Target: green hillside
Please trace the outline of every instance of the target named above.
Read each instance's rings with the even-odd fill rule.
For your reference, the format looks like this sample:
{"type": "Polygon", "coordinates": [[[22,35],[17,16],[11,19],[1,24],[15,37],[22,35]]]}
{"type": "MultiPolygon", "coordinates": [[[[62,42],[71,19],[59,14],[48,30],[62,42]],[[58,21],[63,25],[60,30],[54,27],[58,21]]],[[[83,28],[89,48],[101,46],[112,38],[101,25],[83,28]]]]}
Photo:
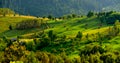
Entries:
{"type": "Polygon", "coordinates": [[[120,63],[120,13],[120,9],[119,4],[120,6],[120,0],[28,0],[0,0],[0,63],[120,63]]]}
{"type": "MultiPolygon", "coordinates": [[[[14,30],[10,31],[9,28],[10,25],[14,26],[12,27],[15,28],[16,23],[17,23],[23,20],[28,19],[32,19],[30,18],[17,17],[0,17],[0,27],[1,25],[0,30],[0,35],[3,35],[4,34],[11,37],[11,36],[15,36],[20,35],[26,33],[28,33],[27,30],[22,32],[23,31],[14,30]]],[[[29,31],[29,30],[28,29],[28,31],[29,31]]]]}
{"type": "Polygon", "coordinates": [[[120,17],[120,13],[111,11],[112,12],[101,12],[99,13],[89,12],[87,16],[68,15],[64,16],[60,18],[43,18],[31,16],[15,15],[17,16],[0,16],[0,55],[1,59],[0,62],[7,63],[11,62],[20,63],[30,63],[28,62],[35,63],[119,63],[120,49],[119,50],[120,46],[119,40],[120,38],[120,21],[119,23],[120,17]]]}
{"type": "MultiPolygon", "coordinates": [[[[96,16],[89,18],[88,18],[85,16],[80,18],[76,18],[61,20],[57,20],[59,21],[53,20],[49,20],[48,23],[51,28],[44,30],[46,31],[53,30],[59,35],[60,35],[64,34],[69,36],[69,35],[74,37],[77,33],[79,31],[86,33],[88,33],[86,32],[90,33],[90,31],[101,30],[97,28],[100,26],[98,25],[100,22],[99,18],[98,20],[96,16]],[[87,26],[86,28],[86,24],[90,24],[87,26]],[[87,31],[86,29],[87,27],[87,31]]],[[[9,25],[12,25],[14,29],[16,24],[17,23],[23,20],[30,19],[32,18],[15,17],[1,17],[0,19],[0,23],[3,23],[1,24],[0,25],[1,27],[0,32],[3,33],[8,34],[10,36],[8,33],[12,34],[14,31],[18,32],[21,31],[19,32],[24,31],[25,31],[27,35],[27,30],[14,30],[10,31],[9,29],[9,25]]],[[[107,25],[103,24],[102,28],[107,27],[105,26],[107,25]]],[[[36,31],[39,32],[39,31],[40,30],[36,31]]],[[[30,32],[29,29],[28,31],[30,32]]],[[[12,38],[12,35],[11,36],[12,38]]]]}

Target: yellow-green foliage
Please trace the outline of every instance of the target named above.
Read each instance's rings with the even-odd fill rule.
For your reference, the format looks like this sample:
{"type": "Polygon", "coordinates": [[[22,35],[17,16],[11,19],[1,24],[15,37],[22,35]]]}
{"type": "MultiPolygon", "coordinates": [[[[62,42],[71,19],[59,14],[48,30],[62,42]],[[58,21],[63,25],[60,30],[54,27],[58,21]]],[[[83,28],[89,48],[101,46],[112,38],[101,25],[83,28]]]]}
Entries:
{"type": "Polygon", "coordinates": [[[6,8],[0,8],[0,15],[2,15],[6,14],[6,15],[10,14],[14,14],[15,12],[10,9],[6,8]]]}

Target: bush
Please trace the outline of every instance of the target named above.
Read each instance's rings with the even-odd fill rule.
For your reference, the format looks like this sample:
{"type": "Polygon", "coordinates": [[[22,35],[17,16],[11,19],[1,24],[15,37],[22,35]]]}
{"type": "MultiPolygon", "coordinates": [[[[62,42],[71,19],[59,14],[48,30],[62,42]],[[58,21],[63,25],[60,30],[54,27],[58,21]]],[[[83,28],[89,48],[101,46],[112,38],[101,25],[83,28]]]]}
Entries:
{"type": "Polygon", "coordinates": [[[47,37],[40,39],[39,40],[36,44],[36,49],[39,50],[50,45],[51,43],[49,38],[47,37]]]}
{"type": "Polygon", "coordinates": [[[47,19],[48,18],[49,19],[53,19],[53,16],[52,15],[48,15],[47,19]]]}
{"type": "Polygon", "coordinates": [[[94,16],[94,12],[90,11],[89,11],[87,15],[87,17],[91,17],[94,16]]]}
{"type": "Polygon", "coordinates": [[[10,14],[14,14],[15,12],[8,8],[0,8],[0,15],[3,15],[4,17],[9,14],[10,16],[10,14]]]}
{"type": "Polygon", "coordinates": [[[7,44],[5,42],[1,41],[0,42],[0,51],[4,51],[7,46],[7,44]]]}
{"type": "Polygon", "coordinates": [[[28,42],[26,45],[26,49],[30,51],[36,51],[35,47],[35,43],[33,42],[28,42]]]}
{"type": "Polygon", "coordinates": [[[81,50],[80,55],[84,54],[85,55],[96,54],[98,51],[100,54],[104,54],[102,53],[106,52],[106,50],[100,46],[98,45],[89,45],[84,48],[86,49],[81,50]]]}
{"type": "Polygon", "coordinates": [[[56,34],[52,31],[54,30],[50,30],[48,33],[48,37],[52,40],[50,41],[54,41],[57,37],[56,34]]]}
{"type": "Polygon", "coordinates": [[[26,48],[23,46],[18,45],[20,44],[16,44],[12,45],[6,48],[4,52],[5,62],[2,63],[9,63],[11,61],[16,61],[22,58],[25,54],[26,48]]]}
{"type": "Polygon", "coordinates": [[[103,60],[103,63],[115,63],[115,59],[113,55],[114,54],[104,54],[102,55],[101,55],[100,59],[103,60]]]}
{"type": "Polygon", "coordinates": [[[9,30],[13,30],[13,29],[12,25],[9,25],[9,30]]]}
{"type": "Polygon", "coordinates": [[[77,38],[81,40],[82,38],[82,32],[79,31],[76,37],[77,38]]]}

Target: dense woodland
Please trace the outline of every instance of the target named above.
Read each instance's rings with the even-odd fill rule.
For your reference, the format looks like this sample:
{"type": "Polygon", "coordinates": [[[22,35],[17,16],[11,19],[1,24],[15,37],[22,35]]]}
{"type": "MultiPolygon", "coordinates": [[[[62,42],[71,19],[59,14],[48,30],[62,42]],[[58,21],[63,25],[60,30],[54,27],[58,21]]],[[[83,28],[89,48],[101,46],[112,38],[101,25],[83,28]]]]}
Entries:
{"type": "Polygon", "coordinates": [[[18,13],[28,15],[41,16],[45,16],[52,15],[58,17],[62,16],[63,15],[74,13],[75,14],[84,14],[82,15],[89,13],[87,12],[91,10],[96,12],[101,11],[109,11],[111,10],[118,11],[120,10],[119,5],[120,1],[118,0],[103,0],[105,1],[101,0],[46,0],[48,1],[44,0],[29,0],[31,1],[24,0],[0,0],[0,4],[3,1],[3,2],[0,6],[2,6],[4,8],[10,8],[17,12],[18,13]]]}

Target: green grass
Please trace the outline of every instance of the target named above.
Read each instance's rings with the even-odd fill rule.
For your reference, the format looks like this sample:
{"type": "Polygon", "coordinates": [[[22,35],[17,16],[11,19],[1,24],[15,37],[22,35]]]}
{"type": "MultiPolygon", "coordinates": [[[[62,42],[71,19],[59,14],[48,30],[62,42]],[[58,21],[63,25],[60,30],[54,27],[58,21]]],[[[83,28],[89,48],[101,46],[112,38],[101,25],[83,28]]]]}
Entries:
{"type": "MultiPolygon", "coordinates": [[[[64,20],[56,21],[52,20],[48,21],[49,24],[51,28],[45,30],[46,32],[50,30],[54,30],[58,35],[64,35],[62,34],[73,37],[78,33],[76,32],[80,31],[84,33],[84,34],[88,33],[92,33],[94,30],[94,32],[98,32],[100,30],[96,28],[100,27],[98,25],[100,21],[94,16],[94,17],[89,18],[85,17],[79,18],[70,19],[66,20],[68,19],[64,20]],[[88,24],[87,29],[85,29],[86,26],[84,25],[88,24]]],[[[16,17],[0,17],[0,27],[1,25],[0,30],[0,35],[7,35],[9,37],[14,37],[20,35],[30,34],[31,33],[38,32],[41,30],[37,29],[32,29],[28,30],[30,29],[26,30],[14,30],[10,31],[9,29],[9,25],[12,25],[15,29],[15,24],[21,21],[26,19],[30,19],[31,18],[16,17]]],[[[103,24],[103,28],[104,27],[107,25],[103,24]]]]}
{"type": "Polygon", "coordinates": [[[100,22],[95,16],[91,18],[84,17],[80,18],[77,18],[66,20],[56,22],[50,21],[52,22],[49,22],[52,27],[55,27],[53,28],[48,29],[45,31],[53,30],[59,35],[63,35],[64,34],[65,35],[74,37],[78,32],[79,31],[83,32],[83,34],[90,33],[90,34],[99,32],[99,31],[103,29],[103,30],[108,26],[104,24],[103,25],[101,29],[98,29],[99,25],[98,25],[100,22]],[[87,30],[86,27],[86,26],[84,25],[88,24],[87,26],[87,30]]]}
{"type": "Polygon", "coordinates": [[[0,26],[0,32],[3,32],[9,30],[9,25],[12,25],[14,27],[16,23],[17,23],[25,19],[26,19],[28,18],[15,17],[0,17],[0,24],[1,28],[0,26]]]}
{"type": "Polygon", "coordinates": [[[36,29],[22,30],[15,30],[16,23],[23,21],[21,20],[31,19],[33,18],[29,18],[25,17],[27,18],[23,17],[0,17],[0,36],[6,35],[6,36],[10,37],[14,37],[20,35],[31,33],[35,32],[36,31],[40,29],[36,29]],[[15,29],[12,30],[9,30],[9,25],[13,25],[11,26],[15,29]]]}
{"type": "MultiPolygon", "coordinates": [[[[99,32],[102,33],[104,32],[105,34],[105,31],[110,27],[105,24],[102,24],[102,26],[99,30],[98,28],[99,26],[98,24],[100,23],[99,19],[95,18],[97,17],[95,16],[90,18],[84,17],[80,18],[76,18],[57,21],[52,20],[48,20],[48,24],[49,24],[51,28],[45,30],[45,32],[48,32],[49,30],[53,30],[58,36],[63,35],[67,35],[67,37],[75,37],[79,30],[80,31],[82,32],[84,36],[87,34],[92,35],[90,34],[95,34],[99,32]],[[88,24],[87,27],[87,29],[85,25],[88,24]]],[[[34,33],[36,33],[40,31],[42,30],[39,28],[35,29],[19,30],[9,30],[9,25],[12,25],[15,29],[15,24],[23,20],[27,19],[31,19],[31,18],[15,17],[0,17],[0,36],[1,38],[4,34],[5,35],[10,38],[22,35],[25,36],[29,36],[34,33]]],[[[109,48],[111,48],[113,50],[118,50],[120,51],[119,47],[120,48],[119,44],[120,46],[120,36],[118,36],[114,38],[108,42],[103,43],[103,45],[104,47],[109,46],[109,48]]],[[[79,57],[79,49],[81,49],[85,47],[85,46],[89,44],[85,44],[84,41],[79,44],[81,45],[78,45],[74,46],[75,50],[76,51],[71,52],[71,55],[70,53],[69,58],[72,58],[79,57]]],[[[48,51],[51,52],[54,47],[48,47],[44,48],[44,51],[48,51]]],[[[69,51],[72,49],[70,48],[66,45],[64,45],[64,48],[67,48],[65,49],[69,51]]],[[[26,40],[27,41],[34,41],[31,39],[27,39],[27,38],[25,39],[20,39],[24,41],[26,40]]],[[[55,49],[60,49],[61,46],[59,45],[60,46],[56,46],[55,49]]],[[[93,44],[99,44],[98,42],[94,42],[93,44]]],[[[72,43],[67,43],[70,44],[72,43]]]]}

